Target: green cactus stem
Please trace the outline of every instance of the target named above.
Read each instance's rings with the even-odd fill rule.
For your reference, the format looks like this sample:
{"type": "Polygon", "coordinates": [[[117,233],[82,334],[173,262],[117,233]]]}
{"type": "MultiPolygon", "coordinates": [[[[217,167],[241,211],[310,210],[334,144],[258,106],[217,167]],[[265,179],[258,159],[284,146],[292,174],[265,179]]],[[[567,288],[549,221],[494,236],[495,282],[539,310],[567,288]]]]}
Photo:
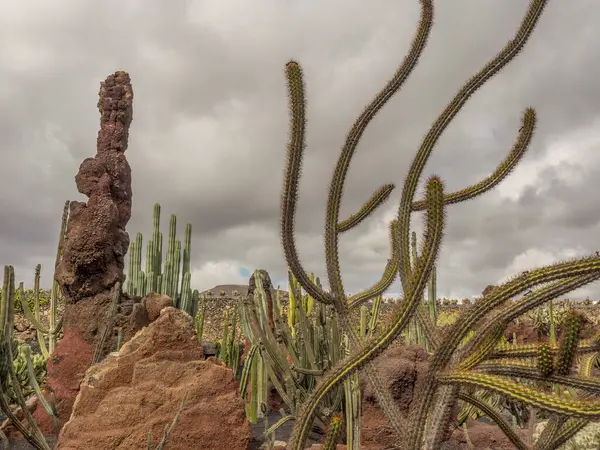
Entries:
{"type": "Polygon", "coordinates": [[[160,229],[160,219],[161,209],[160,204],[155,203],[153,214],[153,227],[150,240],[146,243],[145,264],[145,271],[142,270],[142,257],[143,237],[141,233],[137,233],[135,239],[130,243],[127,279],[124,292],[131,296],[144,296],[150,293],[159,293],[170,296],[176,306],[195,318],[198,308],[199,291],[191,289],[191,248],[192,226],[188,223],[185,228],[183,250],[181,241],[177,239],[177,216],[170,215],[166,254],[163,262],[163,235],[160,229]]]}

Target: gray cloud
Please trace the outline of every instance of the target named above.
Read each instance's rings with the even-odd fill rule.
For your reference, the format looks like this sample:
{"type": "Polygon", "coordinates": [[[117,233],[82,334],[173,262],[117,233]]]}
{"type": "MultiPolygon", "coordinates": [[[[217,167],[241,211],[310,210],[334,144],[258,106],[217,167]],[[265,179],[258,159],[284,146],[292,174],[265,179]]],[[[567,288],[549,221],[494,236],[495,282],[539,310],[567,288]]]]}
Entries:
{"type": "MultiPolygon", "coordinates": [[[[1,165],[0,260],[16,266],[18,279],[31,280],[35,263],[43,263],[48,281],[64,199],[83,199],[75,190],[74,177],[82,160],[94,154],[98,120],[96,105],[99,82],[117,69],[130,71],[136,96],[128,157],[133,170],[134,210],[128,231],[149,234],[153,202],[161,202],[165,232],[170,212],[178,215],[181,233],[185,222],[193,223],[194,286],[202,290],[220,283],[245,281],[238,268],[267,268],[277,282],[285,284],[285,268],[279,235],[279,204],[287,138],[288,110],[283,67],[291,57],[302,62],[308,90],[308,144],[301,183],[296,239],[304,266],[325,278],[322,231],[327,190],[338,153],[353,120],[389,78],[407,51],[419,16],[417,0],[365,2],[354,0],[287,2],[268,0],[252,3],[230,0],[182,1],[88,2],[57,0],[50,5],[41,1],[0,4],[0,107],[1,165]]],[[[539,123],[533,142],[520,167],[496,190],[470,202],[449,207],[445,241],[438,268],[439,295],[470,296],[517,271],[596,251],[600,220],[600,197],[596,194],[600,171],[600,95],[597,50],[600,45],[600,7],[592,0],[573,2],[551,1],[535,33],[521,55],[474,96],[442,137],[423,174],[439,173],[450,191],[460,189],[488,175],[510,150],[526,106],[536,107],[539,123]]],[[[347,180],[342,209],[344,217],[353,212],[383,183],[392,182],[397,186],[390,202],[365,224],[341,238],[341,255],[346,289],[352,293],[377,280],[389,253],[387,224],[395,213],[406,171],[425,132],[460,86],[510,39],[526,8],[523,2],[499,2],[491,0],[436,2],[436,19],[428,47],[407,83],[372,123],[361,141],[347,180]]],[[[600,295],[596,285],[573,295],[600,295]]],[[[420,215],[414,214],[414,229],[421,230],[420,215]]]]}

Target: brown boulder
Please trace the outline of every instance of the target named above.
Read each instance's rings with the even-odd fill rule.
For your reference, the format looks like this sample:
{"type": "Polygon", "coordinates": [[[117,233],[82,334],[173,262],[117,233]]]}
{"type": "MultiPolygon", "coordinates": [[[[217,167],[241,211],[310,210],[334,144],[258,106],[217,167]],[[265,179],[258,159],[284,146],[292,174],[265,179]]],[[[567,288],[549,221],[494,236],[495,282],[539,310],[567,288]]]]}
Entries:
{"type": "MultiPolygon", "coordinates": [[[[424,377],[428,368],[428,354],[422,347],[414,346],[395,345],[387,349],[373,361],[385,387],[390,390],[393,398],[403,412],[408,413],[417,385],[424,377]]],[[[388,448],[397,448],[398,444],[396,436],[392,430],[387,419],[377,403],[374,391],[371,385],[365,378],[361,376],[362,407],[361,430],[361,447],[370,450],[378,450],[388,448]]]]}
{"type": "MultiPolygon", "coordinates": [[[[491,424],[470,420],[468,424],[468,437],[473,447],[471,447],[462,428],[454,429],[449,440],[441,443],[441,450],[513,450],[514,446],[498,426],[491,424]]],[[[382,410],[376,405],[364,405],[361,421],[361,449],[370,450],[383,450],[391,448],[404,448],[397,441],[382,410]]],[[[527,431],[519,429],[515,430],[525,439],[527,431]]]]}
{"type": "Polygon", "coordinates": [[[145,306],[147,313],[148,319],[151,323],[158,318],[162,309],[169,306],[174,306],[172,299],[168,296],[163,294],[154,293],[150,293],[142,299],[141,303],[145,306]]]}
{"type": "MultiPolygon", "coordinates": [[[[379,356],[375,360],[375,365],[382,381],[387,388],[391,390],[392,396],[398,403],[399,407],[404,411],[408,411],[413,398],[414,391],[417,383],[423,378],[427,371],[428,367],[428,354],[422,347],[416,346],[394,346],[387,349],[379,356]]],[[[364,400],[368,402],[376,402],[375,394],[370,384],[365,379],[361,377],[361,386],[364,400]]]]}
{"type": "MultiPolygon", "coordinates": [[[[87,368],[91,366],[95,347],[96,336],[101,333],[108,322],[105,314],[98,314],[98,311],[106,311],[112,299],[112,293],[98,295],[80,302],[69,305],[65,312],[65,322],[68,318],[72,327],[65,329],[64,337],[59,340],[55,349],[48,362],[47,386],[54,391],[55,400],[59,415],[59,422],[62,426],[70,417],[75,399],[79,391],[79,385],[85,374],[87,368]]],[[[110,324],[111,329],[105,341],[103,355],[116,350],[117,333],[113,330],[120,328],[122,332],[122,341],[127,342],[140,330],[150,323],[146,309],[140,299],[130,298],[124,295],[110,324]]],[[[53,433],[53,423],[41,405],[37,405],[34,415],[45,433],[53,433]]]]}
{"type": "Polygon", "coordinates": [[[64,324],[68,323],[70,328],[76,328],[81,330],[83,338],[90,344],[95,346],[98,337],[108,323],[111,328],[107,336],[104,347],[104,355],[116,349],[117,334],[116,330],[121,327],[123,343],[130,339],[140,330],[151,322],[145,307],[139,298],[131,298],[122,293],[114,317],[109,321],[108,312],[113,301],[114,293],[109,291],[73,304],[66,305],[64,316],[64,324]]]}
{"type": "Polygon", "coordinates": [[[511,321],[507,326],[504,332],[504,336],[507,340],[509,342],[513,344],[531,344],[536,343],[543,338],[539,332],[534,326],[524,325],[518,325],[511,321]],[[516,342],[513,342],[516,334],[516,342]]]}
{"type": "Polygon", "coordinates": [[[122,347],[118,355],[111,355],[102,362],[89,368],[83,380],[70,418],[61,431],[57,445],[57,450],[76,450],[84,448],[129,449],[146,449],[149,435],[154,445],[160,441],[165,425],[171,424],[179,409],[185,394],[186,401],[164,449],[168,450],[229,448],[243,450],[248,448],[251,440],[250,426],[246,420],[243,402],[238,393],[238,385],[230,369],[204,360],[201,346],[197,342],[192,321],[189,316],[179,309],[169,307],[162,310],[158,319],[139,332],[122,347]]]}

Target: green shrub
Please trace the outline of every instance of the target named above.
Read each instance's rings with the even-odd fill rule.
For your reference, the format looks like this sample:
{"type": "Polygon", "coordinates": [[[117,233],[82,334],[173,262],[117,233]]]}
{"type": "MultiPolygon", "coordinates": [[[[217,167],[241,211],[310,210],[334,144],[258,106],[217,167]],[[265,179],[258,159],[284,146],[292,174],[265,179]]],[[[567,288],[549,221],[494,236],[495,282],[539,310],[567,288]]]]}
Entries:
{"type": "MultiPolygon", "coordinates": [[[[42,308],[49,304],[50,294],[50,290],[39,290],[39,301],[42,308]]],[[[31,311],[33,311],[34,305],[34,293],[33,289],[29,289],[24,292],[26,300],[28,304],[31,311]]],[[[19,297],[19,293],[17,290],[15,293],[15,303],[14,307],[15,313],[21,313],[23,312],[21,304],[19,297]]],[[[2,293],[0,288],[0,299],[2,299],[2,293]]]]}

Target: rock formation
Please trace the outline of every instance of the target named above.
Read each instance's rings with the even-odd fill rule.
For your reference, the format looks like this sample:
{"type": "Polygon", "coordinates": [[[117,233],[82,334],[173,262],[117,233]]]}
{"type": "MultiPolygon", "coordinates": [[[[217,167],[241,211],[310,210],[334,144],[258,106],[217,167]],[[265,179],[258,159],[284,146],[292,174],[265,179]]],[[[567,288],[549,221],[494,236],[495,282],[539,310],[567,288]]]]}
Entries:
{"type": "MultiPolygon", "coordinates": [[[[71,327],[66,329],[64,335],[59,341],[47,364],[47,376],[45,382],[49,401],[49,391],[53,391],[60,426],[67,422],[71,415],[74,402],[79,392],[80,383],[92,361],[95,347],[85,340],[81,329],[71,327]]],[[[158,318],[162,309],[173,305],[172,301],[168,296],[157,294],[151,294],[141,299],[127,299],[121,304],[113,320],[113,327],[121,327],[123,343],[131,338],[142,328],[158,318]]],[[[33,414],[36,421],[45,435],[51,435],[55,433],[53,422],[38,401],[33,407],[33,414]]],[[[115,338],[111,334],[105,345],[105,355],[115,349],[115,338]]],[[[21,440],[23,436],[10,425],[5,430],[14,440],[21,440]]],[[[77,305],[85,305],[87,301],[82,301],[77,305]]]]}
{"type": "MultiPolygon", "coordinates": [[[[100,114],[100,129],[98,133],[96,155],[83,161],[75,178],[78,191],[89,198],[88,202],[71,202],[62,254],[54,276],[65,296],[66,304],[63,322],[65,331],[71,328],[81,331],[83,339],[91,345],[95,345],[98,333],[103,329],[107,319],[106,313],[111,303],[116,283],[124,281],[124,259],[129,246],[129,237],[125,229],[131,215],[132,194],[131,185],[131,169],[124,154],[128,145],[129,128],[133,113],[133,93],[130,78],[126,72],[117,71],[100,84],[98,107],[100,114]]],[[[149,323],[146,312],[139,301],[122,296],[114,327],[123,327],[123,338],[128,339],[142,327],[149,323]]],[[[114,348],[115,340],[114,333],[110,333],[106,345],[108,349],[114,348]]]]}
{"type": "Polygon", "coordinates": [[[87,370],[74,406],[71,418],[61,431],[57,445],[57,450],[76,450],[85,448],[114,449],[146,449],[149,434],[154,448],[162,437],[165,425],[170,425],[178,412],[185,395],[185,402],[165,448],[172,450],[229,448],[239,450],[248,449],[251,439],[250,427],[245,417],[244,404],[238,392],[238,384],[229,368],[204,359],[201,345],[197,342],[192,320],[184,311],[168,306],[162,310],[157,320],[139,332],[123,346],[118,355],[112,355],[87,370]]]}
{"type": "Polygon", "coordinates": [[[71,202],[70,211],[62,257],[57,268],[55,276],[68,302],[72,303],[110,291],[115,284],[124,280],[124,257],[129,247],[129,237],[125,229],[131,215],[132,192],[131,187],[131,169],[124,154],[128,145],[129,126],[132,120],[133,93],[129,75],[125,72],[116,72],[101,83],[98,106],[101,116],[96,155],[83,161],[75,178],[78,191],[89,198],[88,202],[71,202]]]}

